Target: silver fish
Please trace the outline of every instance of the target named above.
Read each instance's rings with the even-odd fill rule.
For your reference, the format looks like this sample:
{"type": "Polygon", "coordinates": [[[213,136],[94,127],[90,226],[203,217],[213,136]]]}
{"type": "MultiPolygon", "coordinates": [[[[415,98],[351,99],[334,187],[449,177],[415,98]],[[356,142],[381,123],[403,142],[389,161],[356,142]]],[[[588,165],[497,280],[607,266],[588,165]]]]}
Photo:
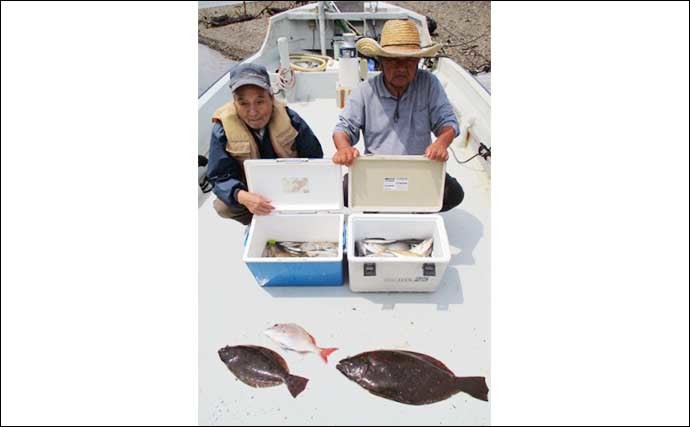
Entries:
{"type": "Polygon", "coordinates": [[[338,257],[338,242],[305,242],[268,240],[263,253],[263,257],[338,257]]]}
{"type": "Polygon", "coordinates": [[[433,239],[426,239],[418,244],[413,246],[410,251],[422,257],[430,257],[433,249],[433,239]]]}
{"type": "Polygon", "coordinates": [[[355,242],[356,255],[362,257],[430,257],[433,249],[433,238],[424,240],[418,239],[401,239],[397,240],[378,238],[367,238],[355,242]]]}

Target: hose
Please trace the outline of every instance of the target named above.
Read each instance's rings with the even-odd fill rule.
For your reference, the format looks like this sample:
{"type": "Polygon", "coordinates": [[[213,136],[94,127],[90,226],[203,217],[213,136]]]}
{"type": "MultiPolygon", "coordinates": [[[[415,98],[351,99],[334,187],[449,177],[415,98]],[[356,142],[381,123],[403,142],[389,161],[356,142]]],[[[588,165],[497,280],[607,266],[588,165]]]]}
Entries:
{"type": "Polygon", "coordinates": [[[331,57],[313,54],[296,53],[289,55],[291,63],[291,69],[296,71],[307,72],[319,72],[325,70],[331,57]],[[310,66],[304,66],[305,63],[317,64],[310,66]]]}

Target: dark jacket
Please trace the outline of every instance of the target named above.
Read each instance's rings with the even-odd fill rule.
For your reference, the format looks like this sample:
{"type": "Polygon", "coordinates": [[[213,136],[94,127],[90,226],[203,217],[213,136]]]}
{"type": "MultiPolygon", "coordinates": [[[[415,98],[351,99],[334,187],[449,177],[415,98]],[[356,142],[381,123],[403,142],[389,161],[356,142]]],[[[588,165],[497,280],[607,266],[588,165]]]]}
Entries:
{"type": "MultiPolygon", "coordinates": [[[[247,190],[246,182],[242,182],[241,164],[226,151],[227,140],[223,126],[220,122],[215,122],[211,136],[207,174],[209,181],[214,184],[213,191],[220,200],[231,206],[240,206],[235,197],[238,190],[247,190]]],[[[306,122],[295,112],[286,106],[287,113],[298,135],[295,140],[295,147],[300,158],[323,158],[323,151],[320,143],[306,122]]],[[[262,159],[273,159],[277,158],[270,141],[268,125],[261,140],[252,132],[262,159]]]]}

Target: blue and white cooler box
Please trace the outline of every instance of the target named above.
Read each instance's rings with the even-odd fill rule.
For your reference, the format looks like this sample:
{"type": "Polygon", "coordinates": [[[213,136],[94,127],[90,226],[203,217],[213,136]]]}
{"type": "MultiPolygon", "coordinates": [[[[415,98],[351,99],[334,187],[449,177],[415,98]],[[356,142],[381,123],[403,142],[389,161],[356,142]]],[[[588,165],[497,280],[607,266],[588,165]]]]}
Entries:
{"type": "Polygon", "coordinates": [[[368,212],[386,212],[382,214],[353,214],[349,216],[347,247],[350,290],[357,292],[434,292],[440,284],[450,260],[450,247],[443,219],[439,214],[414,214],[409,212],[438,212],[442,207],[445,178],[445,162],[431,161],[423,156],[360,156],[352,165],[349,172],[349,184],[348,205],[353,211],[368,212]],[[369,257],[355,256],[355,242],[367,238],[402,239],[423,239],[433,238],[433,249],[430,257],[369,257]]]}
{"type": "Polygon", "coordinates": [[[264,216],[254,215],[244,249],[243,260],[261,286],[337,286],[343,284],[344,217],[342,210],[343,199],[341,167],[326,159],[277,159],[273,160],[246,160],[244,166],[249,191],[259,194],[270,200],[275,209],[274,213],[264,216]],[[310,242],[338,242],[338,257],[269,258],[262,255],[268,240],[310,242]]]}

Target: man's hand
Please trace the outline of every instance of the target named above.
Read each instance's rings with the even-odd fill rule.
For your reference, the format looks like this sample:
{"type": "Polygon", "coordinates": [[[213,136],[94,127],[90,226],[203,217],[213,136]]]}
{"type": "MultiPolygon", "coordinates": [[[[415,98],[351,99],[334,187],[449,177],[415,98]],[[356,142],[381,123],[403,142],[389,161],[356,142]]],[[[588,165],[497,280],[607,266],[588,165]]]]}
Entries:
{"type": "Polygon", "coordinates": [[[335,164],[350,166],[354,160],[360,155],[359,151],[353,147],[349,146],[347,147],[341,148],[337,150],[332,159],[335,164]]]}
{"type": "Polygon", "coordinates": [[[438,134],[436,139],[425,151],[425,156],[431,160],[443,161],[447,161],[449,157],[448,152],[448,148],[452,143],[456,133],[452,127],[444,127],[438,134]]]}
{"type": "Polygon", "coordinates": [[[449,157],[447,147],[445,144],[440,142],[437,139],[435,142],[428,146],[425,152],[425,156],[431,160],[447,161],[449,157]]]}
{"type": "Polygon", "coordinates": [[[271,213],[275,208],[269,203],[271,202],[258,194],[249,192],[244,190],[240,190],[237,194],[237,199],[239,203],[243,205],[251,212],[256,215],[267,215],[271,213]]]}
{"type": "Polygon", "coordinates": [[[353,148],[348,135],[341,131],[334,131],[333,138],[334,144],[337,150],[332,159],[335,164],[350,166],[354,160],[359,156],[359,152],[357,149],[353,148]]]}

